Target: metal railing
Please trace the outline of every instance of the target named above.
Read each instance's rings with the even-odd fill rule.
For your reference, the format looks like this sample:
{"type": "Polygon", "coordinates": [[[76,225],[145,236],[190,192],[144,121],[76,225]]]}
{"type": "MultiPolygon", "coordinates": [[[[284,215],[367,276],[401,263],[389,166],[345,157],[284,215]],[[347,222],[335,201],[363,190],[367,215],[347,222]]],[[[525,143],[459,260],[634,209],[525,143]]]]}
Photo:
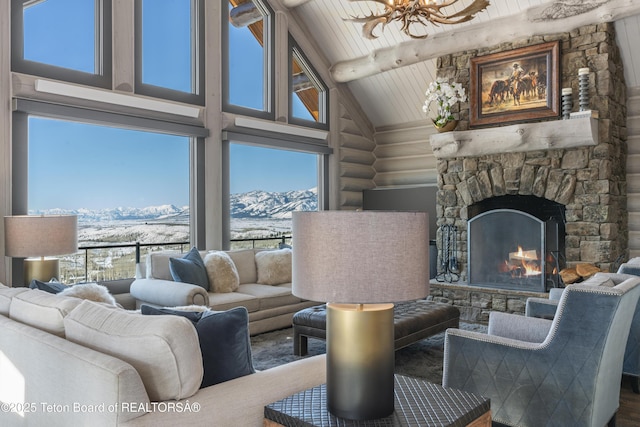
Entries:
{"type": "MultiPolygon", "coordinates": [[[[176,248],[181,252],[185,252],[185,247],[189,247],[190,241],[180,241],[182,242],[154,243],[122,243],[86,246],[79,247],[78,253],[62,258],[60,262],[61,280],[66,283],[115,280],[135,277],[136,265],[140,263],[145,249],[147,253],[156,249],[165,249],[176,248]]],[[[270,248],[285,244],[291,240],[291,236],[283,236],[273,237],[235,239],[231,240],[231,249],[256,248],[270,248]]]]}

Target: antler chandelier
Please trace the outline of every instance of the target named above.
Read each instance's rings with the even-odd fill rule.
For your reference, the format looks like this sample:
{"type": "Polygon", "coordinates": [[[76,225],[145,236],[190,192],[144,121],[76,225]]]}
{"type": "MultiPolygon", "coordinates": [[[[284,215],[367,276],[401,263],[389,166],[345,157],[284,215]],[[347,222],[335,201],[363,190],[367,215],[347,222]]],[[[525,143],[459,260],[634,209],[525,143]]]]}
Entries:
{"type": "Polygon", "coordinates": [[[469,6],[458,12],[449,15],[442,10],[458,2],[460,0],[349,0],[353,2],[360,1],[371,1],[384,5],[384,11],[380,13],[371,12],[371,15],[363,17],[354,16],[350,20],[363,23],[363,36],[369,39],[374,39],[378,37],[373,34],[374,29],[379,25],[384,26],[393,21],[398,21],[402,23],[402,31],[409,36],[416,39],[425,39],[428,35],[416,35],[410,30],[413,24],[426,25],[428,21],[435,25],[442,24],[456,24],[472,20],[475,14],[485,9],[491,3],[487,0],[474,0],[469,6]]]}

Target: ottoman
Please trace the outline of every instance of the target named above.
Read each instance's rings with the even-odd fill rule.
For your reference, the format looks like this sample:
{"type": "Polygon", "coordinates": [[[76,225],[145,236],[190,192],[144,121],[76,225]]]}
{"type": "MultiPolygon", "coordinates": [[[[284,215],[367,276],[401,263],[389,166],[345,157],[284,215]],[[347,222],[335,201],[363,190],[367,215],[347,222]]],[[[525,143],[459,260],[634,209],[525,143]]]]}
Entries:
{"type": "MultiPolygon", "coordinates": [[[[418,341],[450,328],[458,328],[460,313],[458,308],[447,304],[442,304],[424,300],[406,302],[396,303],[394,307],[394,325],[395,349],[397,350],[418,341]]],[[[325,305],[311,307],[300,311],[293,315],[294,355],[303,356],[307,354],[308,337],[326,340],[326,309],[325,305]]]]}

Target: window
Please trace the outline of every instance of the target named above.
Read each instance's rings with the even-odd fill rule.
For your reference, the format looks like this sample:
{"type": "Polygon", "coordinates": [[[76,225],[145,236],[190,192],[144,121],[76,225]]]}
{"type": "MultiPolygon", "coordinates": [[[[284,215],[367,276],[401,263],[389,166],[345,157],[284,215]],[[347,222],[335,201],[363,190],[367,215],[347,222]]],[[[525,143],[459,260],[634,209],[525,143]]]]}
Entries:
{"type": "Polygon", "coordinates": [[[320,154],[301,152],[236,143],[230,143],[230,230],[231,248],[252,247],[274,247],[281,243],[288,243],[291,235],[291,216],[293,211],[310,211],[318,210],[319,171],[318,167],[320,154]]]}
{"type": "Polygon", "coordinates": [[[228,0],[228,15],[223,13],[223,31],[226,37],[223,43],[223,94],[225,110],[266,118],[273,119],[274,101],[273,92],[274,88],[273,75],[272,47],[273,39],[273,13],[263,1],[257,0],[242,2],[238,0],[228,0]]]}
{"type": "Polygon", "coordinates": [[[136,92],[148,95],[204,105],[204,2],[200,0],[136,0],[136,92]]]}
{"type": "Polygon", "coordinates": [[[135,242],[140,242],[145,250],[152,248],[181,249],[180,245],[163,245],[169,243],[186,243],[183,248],[187,250],[190,239],[190,156],[191,138],[187,137],[39,117],[31,115],[28,120],[28,209],[30,214],[51,213],[69,213],[78,215],[79,231],[79,246],[87,249],[61,259],[61,279],[68,283],[83,281],[109,280],[134,277],[135,269],[135,242]]]}
{"type": "Polygon", "coordinates": [[[290,41],[290,64],[289,77],[290,111],[289,122],[291,123],[326,129],[328,127],[327,112],[327,100],[328,94],[325,87],[299,48],[292,39],[290,41]]]}
{"type": "Polygon", "coordinates": [[[111,86],[111,0],[12,0],[12,70],[24,73],[107,88],[111,86]]]}

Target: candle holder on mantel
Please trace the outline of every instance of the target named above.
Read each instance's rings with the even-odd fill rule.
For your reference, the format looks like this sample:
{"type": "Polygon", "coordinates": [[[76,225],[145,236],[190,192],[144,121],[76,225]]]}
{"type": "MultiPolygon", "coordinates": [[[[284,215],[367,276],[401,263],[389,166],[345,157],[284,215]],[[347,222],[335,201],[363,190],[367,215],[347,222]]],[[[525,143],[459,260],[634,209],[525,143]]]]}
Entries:
{"type": "Polygon", "coordinates": [[[572,88],[562,88],[562,112],[563,120],[567,120],[571,118],[570,117],[571,111],[573,107],[572,94],[572,88]]]}
{"type": "Polygon", "coordinates": [[[589,68],[581,68],[578,70],[579,84],[579,111],[585,111],[589,110],[589,68]]]}

